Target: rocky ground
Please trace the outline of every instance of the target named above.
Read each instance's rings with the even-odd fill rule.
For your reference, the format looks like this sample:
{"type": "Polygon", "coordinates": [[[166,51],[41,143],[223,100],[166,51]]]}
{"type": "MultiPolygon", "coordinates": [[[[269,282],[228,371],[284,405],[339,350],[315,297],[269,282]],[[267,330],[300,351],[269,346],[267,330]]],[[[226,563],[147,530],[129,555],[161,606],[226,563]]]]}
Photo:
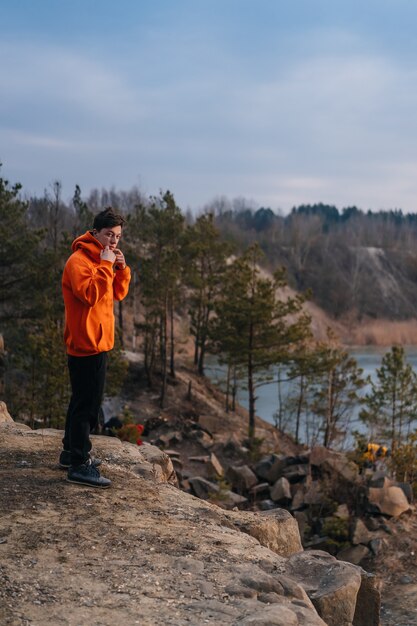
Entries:
{"type": "MultiPolygon", "coordinates": [[[[417,582],[417,515],[414,508],[409,513],[405,513],[399,518],[385,519],[384,530],[379,532],[382,547],[378,554],[366,559],[361,565],[370,572],[374,572],[380,580],[382,592],[381,621],[382,626],[417,626],[417,604],[415,597],[417,582]]],[[[225,443],[232,435],[242,442],[245,438],[248,414],[245,409],[239,406],[236,414],[231,413],[225,416],[224,409],[224,398],[211,384],[203,383],[186,368],[179,370],[178,387],[171,388],[168,403],[167,415],[198,415],[200,423],[206,427],[209,432],[214,433],[214,439],[211,443],[222,463],[233,462],[233,458],[223,459],[219,445],[225,443]],[[193,397],[188,406],[185,400],[185,392],[191,382],[193,397]]],[[[257,424],[257,433],[262,442],[260,454],[273,450],[295,455],[301,451],[290,439],[279,434],[271,425],[259,420],[257,424]]],[[[127,391],[127,399],[135,414],[144,419],[155,414],[155,399],[142,387],[141,392],[137,394],[137,387],[141,380],[140,371],[133,368],[132,385],[127,391]]],[[[190,447],[190,439],[177,441],[174,448],[180,452],[185,475],[202,473],[201,464],[187,460],[208,453],[198,440],[190,447]]],[[[149,435],[154,440],[158,429],[149,435]]]]}
{"type": "Polygon", "coordinates": [[[65,473],[56,466],[62,431],[34,431],[9,421],[0,425],[0,623],[8,626],[109,625],[117,622],[131,626],[226,624],[253,626],[372,626],[378,623],[379,596],[374,580],[356,566],[341,562],[322,552],[303,552],[296,522],[288,512],[280,511],[263,515],[250,512],[227,511],[182,492],[176,486],[169,457],[151,445],[138,447],[114,438],[94,437],[94,449],[104,460],[104,473],[114,481],[111,489],[103,491],[70,484],[65,481],[65,473]]]}
{"type": "MultiPolygon", "coordinates": [[[[34,625],[104,626],[118,621],[123,624],[159,625],[208,624],[287,625],[376,626],[374,581],[359,612],[354,604],[335,617],[334,606],[345,606],[340,597],[348,587],[355,598],[367,579],[358,576],[360,569],[315,552],[302,552],[296,522],[288,513],[282,518],[254,517],[253,513],[227,511],[177,490],[169,459],[163,462],[153,446],[136,447],[108,437],[95,437],[94,446],[104,460],[103,473],[114,481],[111,490],[99,491],[68,484],[56,464],[61,434],[54,431],[33,431],[9,423],[0,428],[0,624],[17,626],[34,625]],[[325,588],[330,579],[340,587],[325,588]],[[371,612],[363,615],[364,604],[371,612]]],[[[206,451],[201,437],[211,437],[219,446],[230,440],[244,442],[247,416],[241,408],[237,414],[224,415],[221,396],[184,370],[170,389],[166,409],[156,411],[156,398],[146,391],[136,394],[134,377],[126,398],[134,415],[172,428],[171,417],[198,418],[204,429],[193,441],[194,449],[190,450],[190,440],[179,440],[178,447],[188,448],[186,457],[206,451]],[[185,397],[191,381],[191,398],[185,397]]],[[[377,574],[382,593],[381,625],[386,626],[412,626],[417,624],[416,587],[417,522],[414,510],[388,522],[382,538],[383,549],[363,566],[377,574]]],[[[259,454],[273,450],[288,454],[297,452],[291,441],[279,436],[273,427],[258,420],[258,432],[263,440],[259,454]]],[[[189,462],[184,472],[195,472],[199,462],[189,462]]],[[[158,427],[147,439],[158,436],[158,427]]]]}
{"type": "Polygon", "coordinates": [[[417,622],[417,516],[415,511],[409,514],[405,514],[398,519],[387,520],[387,531],[383,548],[378,556],[362,565],[368,570],[375,572],[382,582],[382,592],[381,625],[386,626],[415,626],[417,622]]]}

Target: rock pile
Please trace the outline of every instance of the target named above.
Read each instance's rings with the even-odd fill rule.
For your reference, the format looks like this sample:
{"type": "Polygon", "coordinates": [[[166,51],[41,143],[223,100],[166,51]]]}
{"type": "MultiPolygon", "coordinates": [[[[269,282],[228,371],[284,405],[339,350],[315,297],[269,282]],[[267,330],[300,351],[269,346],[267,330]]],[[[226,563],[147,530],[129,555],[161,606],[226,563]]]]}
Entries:
{"type": "Polygon", "coordinates": [[[386,524],[386,518],[399,516],[411,510],[412,494],[409,485],[395,482],[382,472],[360,475],[358,466],[343,454],[318,446],[299,455],[270,454],[251,464],[239,462],[228,465],[223,461],[224,467],[213,452],[187,459],[201,465],[201,471],[194,476],[182,471],[183,464],[177,452],[168,450],[175,465],[176,461],[182,488],[202,499],[210,501],[225,509],[248,509],[268,512],[284,508],[297,520],[304,548],[324,550],[342,560],[357,564],[381,550],[389,530],[386,524]]]}

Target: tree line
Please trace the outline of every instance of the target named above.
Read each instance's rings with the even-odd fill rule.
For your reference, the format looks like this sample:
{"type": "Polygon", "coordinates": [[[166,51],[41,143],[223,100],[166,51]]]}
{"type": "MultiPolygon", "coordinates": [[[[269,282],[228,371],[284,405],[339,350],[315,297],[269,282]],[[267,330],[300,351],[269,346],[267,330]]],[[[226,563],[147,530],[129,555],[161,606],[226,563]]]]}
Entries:
{"type": "Polygon", "coordinates": [[[295,206],[288,215],[283,215],[264,207],[255,210],[243,198],[232,202],[219,198],[206,207],[215,214],[216,225],[225,239],[234,243],[241,250],[257,240],[271,269],[281,265],[287,267],[287,278],[290,285],[298,291],[311,289],[313,300],[334,318],[351,323],[371,318],[402,320],[417,317],[417,214],[404,214],[399,210],[371,212],[361,210],[355,206],[339,211],[335,206],[321,204],[295,206]]]}
{"type": "MultiPolygon", "coordinates": [[[[42,198],[23,199],[21,188],[0,177],[0,329],[6,342],[2,357],[2,395],[13,413],[24,417],[33,425],[62,426],[69,392],[62,335],[64,314],[61,293],[61,275],[73,238],[91,228],[93,215],[109,203],[123,211],[127,221],[123,236],[123,249],[132,271],[132,284],[128,298],[117,306],[117,344],[111,358],[109,372],[109,394],[119,390],[126,374],[123,347],[143,352],[143,369],[148,385],[158,390],[160,405],[164,406],[168,384],[175,378],[178,361],[178,319],[186,319],[194,346],[192,360],[197,371],[204,374],[207,354],[215,354],[226,370],[226,410],[233,410],[238,385],[244,385],[249,395],[248,439],[251,445],[256,441],[255,423],[257,390],[264,384],[277,384],[278,392],[284,379],[293,381],[291,394],[279,402],[276,421],[278,427],[291,433],[296,441],[320,442],[327,446],[336,444],[344,434],[355,403],[364,403],[362,418],[394,447],[409,440],[417,410],[412,398],[416,397],[417,383],[401,349],[393,348],[381,373],[381,380],[364,399],[360,394],[366,383],[356,363],[330,334],[326,342],[315,342],[311,328],[311,321],[303,306],[308,293],[288,294],[286,272],[281,264],[275,264],[271,273],[264,270],[275,262],[263,252],[265,240],[241,240],[228,228],[243,216],[241,210],[225,218],[226,211],[208,210],[196,217],[183,213],[169,190],[147,199],[136,189],[128,193],[92,192],[86,200],[77,186],[70,204],[63,202],[59,182],[42,198]]],[[[266,209],[259,214],[253,211],[245,219],[275,222],[266,209]]],[[[302,215],[307,209],[301,209],[292,216],[302,215]]],[[[258,226],[258,234],[270,230],[258,226]]]]}

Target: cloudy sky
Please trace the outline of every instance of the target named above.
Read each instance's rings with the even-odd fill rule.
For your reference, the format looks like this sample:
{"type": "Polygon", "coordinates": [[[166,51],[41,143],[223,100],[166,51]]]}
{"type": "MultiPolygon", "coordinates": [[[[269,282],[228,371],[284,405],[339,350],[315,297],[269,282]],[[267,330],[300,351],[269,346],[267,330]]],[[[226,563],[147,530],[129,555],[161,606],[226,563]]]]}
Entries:
{"type": "Polygon", "coordinates": [[[322,201],[342,207],[354,204],[365,210],[400,208],[408,212],[417,210],[417,1],[407,0],[2,0],[0,26],[0,156],[3,177],[22,184],[27,193],[41,194],[56,180],[60,180],[67,200],[78,182],[85,196],[94,187],[129,189],[136,184],[147,196],[169,188],[182,208],[199,209],[217,196],[240,197],[285,212],[300,203],[322,201]]]}

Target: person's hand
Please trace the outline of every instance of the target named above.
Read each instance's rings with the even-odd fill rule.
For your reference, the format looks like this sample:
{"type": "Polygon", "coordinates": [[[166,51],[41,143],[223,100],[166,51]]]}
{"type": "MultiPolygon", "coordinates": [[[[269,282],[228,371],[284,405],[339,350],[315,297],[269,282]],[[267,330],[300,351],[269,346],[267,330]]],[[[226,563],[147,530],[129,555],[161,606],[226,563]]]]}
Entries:
{"type": "Polygon", "coordinates": [[[116,265],[117,269],[125,269],[126,265],[126,263],[124,255],[120,249],[116,248],[115,247],[114,252],[116,256],[116,265]]]}
{"type": "Polygon", "coordinates": [[[100,254],[102,260],[109,261],[112,263],[114,263],[116,259],[116,254],[111,250],[110,250],[109,246],[105,246],[104,250],[101,251],[100,254]]]}

